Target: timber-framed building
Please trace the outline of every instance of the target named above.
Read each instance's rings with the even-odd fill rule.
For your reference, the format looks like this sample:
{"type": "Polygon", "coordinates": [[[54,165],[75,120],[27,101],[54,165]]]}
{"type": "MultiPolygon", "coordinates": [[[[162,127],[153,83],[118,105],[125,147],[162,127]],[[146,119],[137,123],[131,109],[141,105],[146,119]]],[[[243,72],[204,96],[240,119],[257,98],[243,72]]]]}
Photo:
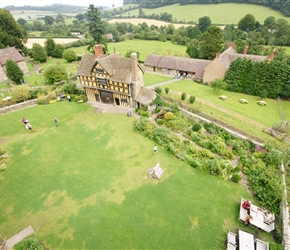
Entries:
{"type": "Polygon", "coordinates": [[[133,107],[134,108],[149,104],[156,96],[155,92],[144,88],[144,71],[137,61],[137,53],[132,53],[131,58],[124,58],[118,53],[107,56],[102,55],[102,46],[97,44],[94,48],[95,50],[95,54],[87,54],[83,55],[77,74],[81,85],[84,87],[88,100],[93,101],[110,104],[133,107]]]}

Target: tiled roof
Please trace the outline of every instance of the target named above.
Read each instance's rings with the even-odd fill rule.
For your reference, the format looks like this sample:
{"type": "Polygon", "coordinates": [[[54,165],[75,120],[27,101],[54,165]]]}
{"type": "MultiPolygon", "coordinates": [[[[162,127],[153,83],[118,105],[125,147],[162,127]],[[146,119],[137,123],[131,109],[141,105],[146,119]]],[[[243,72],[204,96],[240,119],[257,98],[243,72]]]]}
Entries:
{"type": "Polygon", "coordinates": [[[136,99],[136,101],[142,103],[140,104],[146,105],[150,104],[156,97],[156,92],[152,90],[142,87],[141,87],[138,95],[136,99]]]}
{"type": "Polygon", "coordinates": [[[80,64],[77,71],[77,75],[84,76],[90,76],[95,63],[96,59],[94,54],[84,54],[81,59],[80,64]]]}
{"type": "Polygon", "coordinates": [[[0,65],[5,65],[7,60],[7,59],[11,59],[12,61],[17,62],[24,61],[25,59],[14,47],[10,47],[8,48],[0,49],[0,65]]]}
{"type": "Polygon", "coordinates": [[[213,61],[210,60],[196,59],[179,57],[154,55],[150,54],[146,59],[144,63],[145,66],[148,66],[162,68],[170,69],[179,71],[194,72],[195,74],[195,78],[201,79],[203,78],[204,68],[213,61]]]}
{"type": "Polygon", "coordinates": [[[245,58],[253,61],[254,62],[259,62],[264,61],[268,59],[268,56],[251,55],[247,54],[239,54],[231,47],[226,50],[220,55],[220,59],[223,63],[225,67],[226,71],[228,69],[231,63],[232,62],[238,58],[245,58]]]}
{"type": "MultiPolygon", "coordinates": [[[[90,76],[92,70],[96,64],[99,64],[110,76],[111,81],[115,81],[129,84],[132,76],[132,71],[131,58],[125,58],[120,55],[120,54],[117,53],[112,55],[100,58],[96,60],[95,55],[93,54],[86,54],[82,57],[79,68],[78,67],[77,75],[88,76],[90,76]]],[[[142,67],[138,64],[138,65],[142,71],[142,67]]]]}

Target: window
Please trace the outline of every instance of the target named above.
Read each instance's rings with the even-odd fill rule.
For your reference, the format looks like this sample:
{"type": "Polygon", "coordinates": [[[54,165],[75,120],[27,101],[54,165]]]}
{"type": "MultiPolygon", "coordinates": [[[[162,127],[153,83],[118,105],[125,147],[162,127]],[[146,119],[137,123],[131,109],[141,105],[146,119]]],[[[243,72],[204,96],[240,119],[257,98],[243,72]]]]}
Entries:
{"type": "Polygon", "coordinates": [[[97,82],[100,84],[107,84],[107,79],[106,78],[98,77],[97,78],[97,82]]]}
{"type": "Polygon", "coordinates": [[[97,68],[97,73],[102,74],[104,74],[104,70],[101,68],[97,68]]]}

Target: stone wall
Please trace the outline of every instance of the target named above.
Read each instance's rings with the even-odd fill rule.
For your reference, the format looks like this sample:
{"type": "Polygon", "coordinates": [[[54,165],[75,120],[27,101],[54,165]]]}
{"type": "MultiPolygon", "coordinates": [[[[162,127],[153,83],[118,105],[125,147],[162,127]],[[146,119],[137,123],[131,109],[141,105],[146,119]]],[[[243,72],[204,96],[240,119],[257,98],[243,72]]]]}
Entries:
{"type": "Polygon", "coordinates": [[[8,106],[0,109],[0,114],[8,113],[9,112],[18,110],[24,108],[33,106],[37,104],[37,99],[32,99],[34,100],[31,100],[20,103],[8,106]]]}

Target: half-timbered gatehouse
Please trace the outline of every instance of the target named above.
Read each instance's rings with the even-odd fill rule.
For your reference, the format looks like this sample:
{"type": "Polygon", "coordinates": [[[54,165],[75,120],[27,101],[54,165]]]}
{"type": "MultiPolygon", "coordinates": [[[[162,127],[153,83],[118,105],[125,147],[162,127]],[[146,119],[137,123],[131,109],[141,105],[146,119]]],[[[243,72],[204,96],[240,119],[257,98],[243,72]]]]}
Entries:
{"type": "Polygon", "coordinates": [[[95,50],[95,54],[87,54],[83,55],[77,74],[81,85],[84,87],[89,101],[93,101],[110,104],[133,107],[135,108],[143,105],[147,105],[155,98],[155,94],[152,92],[144,89],[144,71],[137,61],[137,53],[132,53],[131,58],[124,58],[118,53],[112,55],[104,56],[102,53],[102,46],[97,44],[94,48],[95,50]]]}

